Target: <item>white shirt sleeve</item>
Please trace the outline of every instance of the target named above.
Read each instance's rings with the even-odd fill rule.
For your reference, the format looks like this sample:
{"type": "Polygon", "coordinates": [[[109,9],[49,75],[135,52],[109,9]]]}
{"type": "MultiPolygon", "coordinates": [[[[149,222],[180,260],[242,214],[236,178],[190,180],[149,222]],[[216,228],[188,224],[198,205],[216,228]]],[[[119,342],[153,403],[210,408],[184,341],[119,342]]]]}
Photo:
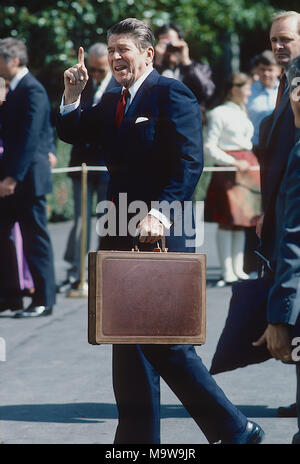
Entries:
{"type": "Polygon", "coordinates": [[[73,111],[78,108],[78,107],[80,103],[80,96],[77,101],[71,104],[65,105],[64,102],[64,96],[62,96],[62,98],[60,108],[60,113],[62,116],[67,114],[73,111]]]}
{"type": "Polygon", "coordinates": [[[228,154],[220,148],[219,149],[220,140],[222,136],[223,129],[223,125],[222,114],[220,114],[220,111],[212,111],[207,117],[207,130],[204,145],[204,151],[205,155],[211,157],[216,164],[225,165],[225,166],[229,165],[230,166],[234,163],[235,159],[234,157],[228,154]]]}
{"type": "Polygon", "coordinates": [[[157,210],[153,208],[149,211],[148,215],[149,214],[155,217],[163,224],[166,229],[170,229],[170,228],[172,224],[170,221],[164,214],[157,210]]]}

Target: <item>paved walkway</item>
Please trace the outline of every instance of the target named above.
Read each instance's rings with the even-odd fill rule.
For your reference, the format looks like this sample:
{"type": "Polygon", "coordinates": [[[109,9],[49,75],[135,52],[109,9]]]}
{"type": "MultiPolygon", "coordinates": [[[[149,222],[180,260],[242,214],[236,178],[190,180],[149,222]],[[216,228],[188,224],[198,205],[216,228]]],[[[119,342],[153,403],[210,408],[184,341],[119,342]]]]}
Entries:
{"type": "MultiPolygon", "coordinates": [[[[0,362],[0,443],[13,444],[73,444],[112,443],[117,422],[117,412],[112,391],[111,374],[111,345],[92,346],[87,343],[87,299],[68,298],[60,294],[52,317],[30,320],[12,319],[10,312],[0,313],[0,336],[6,341],[6,362],[0,362]]],[[[266,433],[265,444],[288,444],[296,430],[296,419],[276,418],[276,410],[279,405],[288,405],[295,401],[295,372],[293,366],[288,366],[274,360],[270,360],[262,364],[251,366],[235,371],[216,375],[215,379],[233,402],[250,418],[262,425],[266,433]]],[[[162,444],[207,444],[204,436],[167,386],[162,382],[161,414],[162,418],[162,444]]],[[[209,369],[215,348],[226,318],[230,296],[230,289],[207,288],[207,343],[196,349],[209,369]]],[[[64,278],[65,265],[62,258],[70,223],[50,225],[55,253],[55,263],[58,281],[64,278]]],[[[218,278],[219,272],[214,240],[215,225],[206,225],[205,243],[201,250],[208,255],[208,281],[218,278]]]]}

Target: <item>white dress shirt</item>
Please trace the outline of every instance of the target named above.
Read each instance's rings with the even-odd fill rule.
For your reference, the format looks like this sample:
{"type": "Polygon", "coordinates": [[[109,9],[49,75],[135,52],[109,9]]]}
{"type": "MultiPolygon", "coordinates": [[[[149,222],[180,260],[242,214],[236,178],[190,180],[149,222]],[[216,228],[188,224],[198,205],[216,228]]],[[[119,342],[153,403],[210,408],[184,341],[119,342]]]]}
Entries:
{"type": "Polygon", "coordinates": [[[97,83],[94,84],[98,87],[94,95],[93,100],[93,106],[94,106],[100,102],[103,95],[109,83],[112,76],[112,73],[109,71],[105,77],[98,86],[97,85],[97,83]]]}
{"type": "Polygon", "coordinates": [[[208,113],[207,118],[207,128],[204,145],[204,151],[205,155],[211,157],[217,165],[232,165],[236,161],[234,157],[226,153],[226,151],[252,150],[252,140],[254,129],[253,125],[248,116],[245,108],[231,101],[227,102],[215,108],[208,113]]]}

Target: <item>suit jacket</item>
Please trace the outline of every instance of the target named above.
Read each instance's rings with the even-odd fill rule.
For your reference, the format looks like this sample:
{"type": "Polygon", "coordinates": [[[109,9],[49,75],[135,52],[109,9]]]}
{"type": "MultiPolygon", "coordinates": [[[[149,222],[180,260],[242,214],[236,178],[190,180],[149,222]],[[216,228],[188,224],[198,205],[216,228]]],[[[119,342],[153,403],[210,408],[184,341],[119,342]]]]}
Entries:
{"type": "Polygon", "coordinates": [[[47,94],[43,86],[31,73],[27,73],[18,84],[15,90],[8,94],[6,102],[2,105],[0,114],[2,130],[2,135],[4,147],[4,155],[2,161],[1,178],[9,176],[17,180],[18,184],[17,189],[21,188],[36,196],[42,196],[52,191],[52,178],[50,165],[48,157],[49,150],[55,153],[53,131],[50,122],[50,106],[47,94]]]}
{"type": "Polygon", "coordinates": [[[284,94],[281,100],[280,105],[275,115],[268,116],[261,122],[260,129],[259,155],[261,166],[261,180],[262,202],[263,210],[265,215],[262,232],[262,253],[275,264],[276,259],[275,246],[275,209],[276,201],[281,182],[286,168],[289,154],[300,131],[295,129],[294,118],[289,101],[289,94],[284,94]]]}
{"type": "Polygon", "coordinates": [[[300,313],[300,209],[299,205],[300,195],[300,138],[289,155],[287,166],[279,191],[276,203],[275,240],[275,251],[277,259],[274,283],[270,293],[268,304],[268,321],[274,323],[284,323],[295,325],[300,313]]]}
{"type": "MultiPolygon", "coordinates": [[[[94,143],[90,144],[84,143],[75,143],[71,149],[69,166],[81,166],[82,163],[85,163],[90,166],[102,166],[105,164],[104,159],[104,152],[101,143],[94,143]]],[[[81,96],[81,109],[87,109],[93,105],[93,101],[95,90],[92,79],[90,78],[81,96]]],[[[115,87],[121,88],[120,84],[116,81],[113,75],[109,82],[105,91],[107,91],[115,87]]],[[[68,175],[71,177],[80,177],[81,173],[73,172],[68,175]]],[[[88,176],[99,176],[99,173],[95,172],[96,173],[90,172],[88,176]]]]}
{"type": "MultiPolygon", "coordinates": [[[[65,116],[58,116],[57,128],[59,137],[70,144],[82,140],[89,142],[101,141],[105,151],[105,158],[110,176],[108,195],[117,205],[119,192],[127,192],[129,202],[141,199],[151,207],[151,201],[183,202],[192,199],[192,195],[203,168],[202,132],[201,127],[201,115],[196,98],[186,86],[176,80],[162,77],[154,69],[140,87],[127,111],[120,127],[115,126],[115,115],[117,103],[120,97],[120,89],[113,89],[105,94],[99,104],[89,110],[81,111],[80,108],[65,116]],[[137,122],[139,118],[147,118],[141,122],[137,122]]],[[[175,250],[185,249],[185,230],[181,236],[167,238],[167,245],[175,250]]]]}

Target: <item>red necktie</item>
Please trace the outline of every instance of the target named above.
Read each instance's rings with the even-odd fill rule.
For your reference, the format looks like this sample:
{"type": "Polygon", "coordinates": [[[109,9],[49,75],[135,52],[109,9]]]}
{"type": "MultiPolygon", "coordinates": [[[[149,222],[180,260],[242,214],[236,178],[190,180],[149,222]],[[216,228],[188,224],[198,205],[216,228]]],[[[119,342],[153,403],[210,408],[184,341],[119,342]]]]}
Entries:
{"type": "Polygon", "coordinates": [[[274,115],[275,114],[279,106],[280,102],[281,99],[285,89],[286,83],[287,78],[285,73],[281,76],[279,85],[278,90],[277,96],[276,103],[274,111],[274,115]]]}
{"type": "Polygon", "coordinates": [[[130,96],[130,93],[128,89],[126,88],[125,88],[122,93],[117,105],[116,110],[116,124],[118,128],[119,128],[123,119],[125,111],[127,101],[130,96]]]}

